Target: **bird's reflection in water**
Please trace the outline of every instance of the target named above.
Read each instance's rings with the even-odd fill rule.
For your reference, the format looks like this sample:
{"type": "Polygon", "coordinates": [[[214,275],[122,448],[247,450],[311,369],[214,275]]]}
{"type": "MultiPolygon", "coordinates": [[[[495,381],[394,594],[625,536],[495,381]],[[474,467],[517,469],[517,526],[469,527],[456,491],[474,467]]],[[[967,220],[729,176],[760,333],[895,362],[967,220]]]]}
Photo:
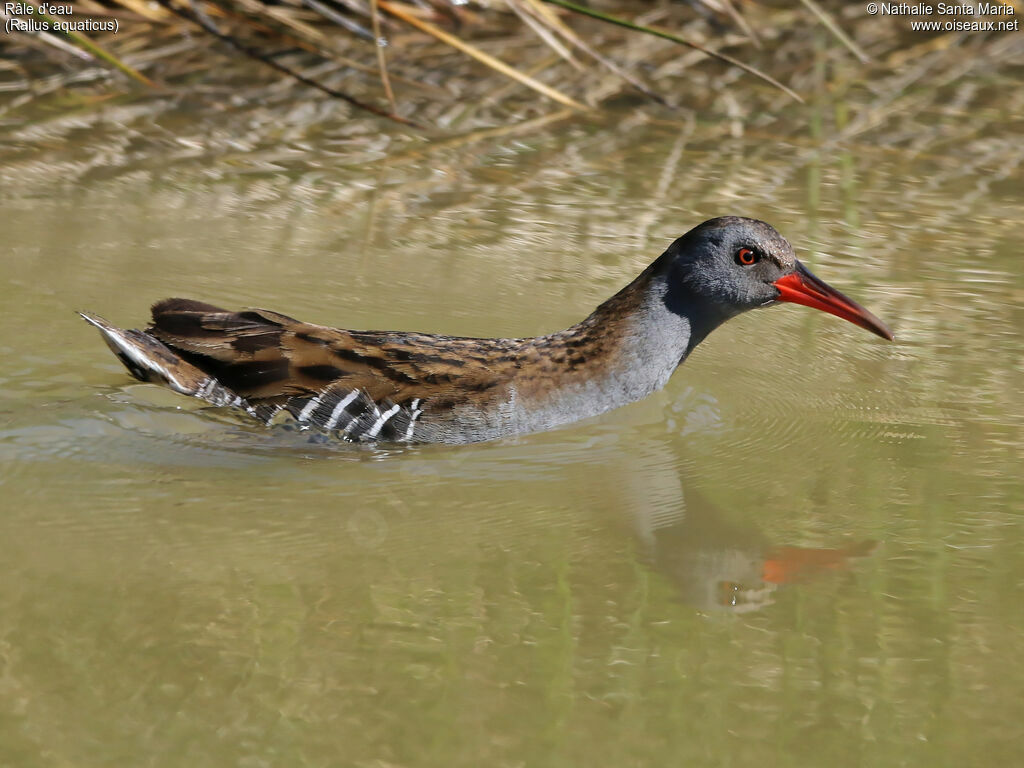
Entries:
{"type": "Polygon", "coordinates": [[[743,528],[727,519],[718,508],[697,492],[688,491],[677,515],[659,519],[639,513],[634,517],[645,555],[656,569],[668,578],[686,602],[702,609],[721,609],[737,612],[757,610],[771,604],[774,591],[781,586],[847,567],[851,559],[869,554],[878,544],[873,541],[861,541],[834,548],[810,548],[774,545],[752,526],[743,528]]]}
{"type": "Polygon", "coordinates": [[[736,613],[754,611],[772,604],[774,592],[783,585],[806,581],[820,575],[849,567],[852,559],[870,554],[878,546],[876,541],[864,540],[829,548],[807,548],[774,543],[752,524],[738,522],[751,516],[740,509],[731,515],[690,487],[663,445],[648,441],[641,454],[643,470],[634,464],[634,492],[642,482],[644,487],[640,493],[631,493],[630,518],[644,558],[672,583],[682,600],[702,610],[722,610],[736,613]]]}

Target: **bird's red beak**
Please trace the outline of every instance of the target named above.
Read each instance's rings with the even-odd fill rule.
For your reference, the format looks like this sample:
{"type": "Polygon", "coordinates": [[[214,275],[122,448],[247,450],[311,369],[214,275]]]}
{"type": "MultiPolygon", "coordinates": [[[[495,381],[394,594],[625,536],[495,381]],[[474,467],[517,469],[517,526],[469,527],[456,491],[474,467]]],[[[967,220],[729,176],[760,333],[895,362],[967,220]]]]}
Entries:
{"type": "Polygon", "coordinates": [[[779,293],[777,300],[801,304],[827,312],[849,321],[874,333],[890,341],[894,338],[892,333],[884,323],[869,311],[830,286],[815,276],[796,260],[795,271],[773,282],[779,293]]]}

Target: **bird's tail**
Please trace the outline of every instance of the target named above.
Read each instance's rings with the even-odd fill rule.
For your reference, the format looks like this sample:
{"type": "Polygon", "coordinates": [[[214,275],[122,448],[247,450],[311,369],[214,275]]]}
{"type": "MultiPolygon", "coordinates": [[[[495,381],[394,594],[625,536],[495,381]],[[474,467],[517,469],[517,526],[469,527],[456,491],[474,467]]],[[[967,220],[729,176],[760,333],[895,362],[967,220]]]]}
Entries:
{"type": "Polygon", "coordinates": [[[86,312],[78,312],[84,319],[99,330],[106,344],[134,377],[142,381],[164,384],[177,392],[196,397],[218,406],[245,406],[243,399],[176,353],[149,333],[135,329],[123,330],[114,326],[98,315],[86,312]]]}

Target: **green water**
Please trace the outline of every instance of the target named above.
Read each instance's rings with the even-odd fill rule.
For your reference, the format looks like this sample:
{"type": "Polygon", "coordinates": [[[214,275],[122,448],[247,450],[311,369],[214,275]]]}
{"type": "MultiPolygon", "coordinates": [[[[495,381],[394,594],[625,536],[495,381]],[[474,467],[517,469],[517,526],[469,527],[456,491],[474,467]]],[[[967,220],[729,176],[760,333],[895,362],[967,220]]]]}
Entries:
{"type": "Polygon", "coordinates": [[[96,148],[116,134],[21,134],[29,151],[0,166],[4,226],[0,398],[0,764],[7,766],[939,766],[1016,765],[1024,749],[1024,431],[1020,121],[978,133],[940,99],[905,121],[924,131],[891,145],[867,133],[735,136],[711,123],[620,115],[439,144],[344,143],[345,124],[325,122],[248,153],[217,142],[239,117],[212,118],[186,142],[142,124],[106,155],[96,148]],[[749,313],[714,332],[663,391],[643,402],[555,432],[466,447],[372,449],[306,443],[130,379],[74,309],[91,309],[124,326],[142,324],[152,301],[177,294],[230,306],[259,306],[338,326],[521,337],[574,323],[639,272],[672,239],[701,220],[728,212],[766,218],[789,238],[806,264],[891,324],[897,343],[796,305],[749,313]]]}

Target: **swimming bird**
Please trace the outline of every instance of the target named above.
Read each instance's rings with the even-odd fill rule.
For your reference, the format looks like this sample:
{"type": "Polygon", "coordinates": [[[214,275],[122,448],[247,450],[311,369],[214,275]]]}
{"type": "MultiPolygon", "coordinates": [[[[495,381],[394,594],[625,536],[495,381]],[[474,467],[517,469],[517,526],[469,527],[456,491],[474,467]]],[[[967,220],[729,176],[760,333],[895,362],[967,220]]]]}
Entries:
{"type": "Polygon", "coordinates": [[[723,322],[745,311],[784,302],[800,303],[839,316],[891,341],[892,333],[876,316],[811,274],[795,257],[792,246],[771,226],[759,220],[728,216],[705,221],[672,243],[665,252],[635,279],[575,326],[552,334],[525,338],[472,338],[408,332],[346,330],[306,323],[267,309],[227,310],[194,300],[171,297],[152,306],[152,323],[144,330],[121,330],[93,313],[79,313],[99,329],[109,347],[136,379],[158,383],[216,405],[241,408],[265,424],[282,417],[354,442],[467,443],[555,428],[636,401],[663,387],[692,350],[723,322]]]}

